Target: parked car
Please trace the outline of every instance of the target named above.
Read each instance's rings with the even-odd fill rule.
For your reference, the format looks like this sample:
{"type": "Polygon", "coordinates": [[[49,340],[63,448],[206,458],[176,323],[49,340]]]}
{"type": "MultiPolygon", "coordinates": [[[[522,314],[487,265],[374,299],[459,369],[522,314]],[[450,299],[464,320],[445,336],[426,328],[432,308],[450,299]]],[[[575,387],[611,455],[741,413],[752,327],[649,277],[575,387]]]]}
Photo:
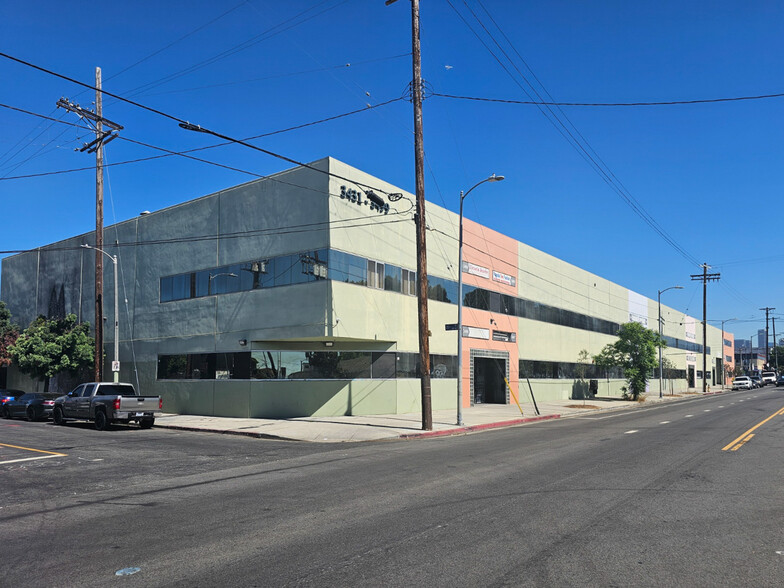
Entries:
{"type": "Polygon", "coordinates": [[[0,406],[4,405],[7,402],[13,400],[18,397],[24,394],[24,391],[11,389],[0,389],[0,406]]]}
{"type": "Polygon", "coordinates": [[[760,376],[751,376],[752,383],[754,388],[761,388],[763,385],[762,381],[760,376]]]}
{"type": "Polygon", "coordinates": [[[762,384],[764,385],[771,384],[776,385],[776,373],[772,371],[765,371],[761,373],[762,384]]]}
{"type": "Polygon", "coordinates": [[[2,404],[2,413],[4,418],[26,417],[28,421],[32,421],[50,417],[54,406],[54,400],[58,395],[54,394],[34,393],[25,393],[18,397],[2,404]]]}
{"type": "Polygon", "coordinates": [[[776,386],[784,386],[784,374],[779,374],[777,377],[776,382],[776,386]]]}
{"type": "Polygon", "coordinates": [[[749,390],[753,388],[753,384],[751,378],[747,376],[738,376],[734,378],[732,385],[732,390],[749,390]]]}
{"type": "Polygon", "coordinates": [[[67,419],[93,420],[96,430],[107,430],[112,423],[118,422],[126,424],[136,420],[143,429],[153,427],[155,415],[160,413],[162,408],[162,399],[158,396],[140,396],[131,384],[121,383],[91,382],[82,384],[65,396],[57,397],[53,412],[53,420],[56,425],[63,425],[67,419]]]}

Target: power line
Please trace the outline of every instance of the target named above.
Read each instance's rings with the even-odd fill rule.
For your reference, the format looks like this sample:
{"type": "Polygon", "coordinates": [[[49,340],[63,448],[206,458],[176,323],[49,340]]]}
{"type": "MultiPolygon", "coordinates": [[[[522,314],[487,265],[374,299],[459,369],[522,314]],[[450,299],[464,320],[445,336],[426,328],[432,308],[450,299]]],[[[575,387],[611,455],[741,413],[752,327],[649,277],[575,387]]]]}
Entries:
{"type": "Polygon", "coordinates": [[[86,88],[95,90],[119,100],[177,122],[181,128],[214,136],[229,142],[242,145],[249,148],[304,168],[336,178],[366,189],[370,189],[385,194],[389,194],[386,190],[376,187],[370,186],[329,171],[320,169],[311,165],[257,146],[247,142],[247,140],[237,139],[189,122],[178,117],[147,106],[104,90],[100,90],[88,84],[1,52],[0,56],[48,74],[71,82],[86,88]]]}
{"type": "Polygon", "coordinates": [[[784,93],[779,93],[749,96],[728,97],[705,99],[639,102],[611,102],[607,103],[575,102],[543,101],[506,99],[460,95],[446,94],[431,91],[430,96],[461,100],[497,103],[523,105],[579,107],[640,107],[686,105],[720,103],[771,99],[784,97],[784,93]]]}
{"type": "MultiPolygon", "coordinates": [[[[245,138],[246,141],[271,136],[320,124],[359,113],[382,107],[403,100],[402,96],[375,105],[369,106],[302,124],[245,138]]],[[[167,152],[166,154],[112,163],[104,166],[115,166],[141,162],[190,153],[215,148],[232,144],[232,140],[178,152],[140,143],[142,145],[167,152]]],[[[1,177],[0,181],[31,178],[90,170],[94,170],[94,166],[70,169],[14,176],[1,177]]],[[[92,129],[22,109],[0,103],[0,106],[29,115],[91,131],[92,129]]],[[[198,161],[223,167],[229,167],[198,158],[191,158],[198,161]]],[[[228,168],[259,177],[263,176],[235,168],[228,168]]],[[[128,140],[125,136],[119,138],[128,140]]]]}
{"type": "MultiPolygon", "coordinates": [[[[531,90],[539,99],[535,104],[542,114],[612,190],[626,202],[639,217],[677,252],[694,265],[699,265],[698,261],[676,242],[642,206],[620,181],[563,112],[559,110],[561,115],[578,135],[578,139],[550,106],[539,104],[545,102],[535,87],[518,68],[512,59],[494,38],[473,10],[465,4],[474,18],[531,90]]],[[[529,92],[465,18],[455,7],[450,0],[446,1],[469,29],[483,45],[499,65],[533,102],[533,97],[529,92]]],[[[531,69],[494,20],[493,22],[520,59],[533,74],[531,69]]],[[[544,92],[548,93],[543,84],[539,82],[544,92]]]]}
{"type": "Polygon", "coordinates": [[[179,71],[159,79],[142,85],[127,91],[137,95],[155,87],[169,82],[230,56],[249,48],[276,35],[291,29],[335,8],[349,0],[343,0],[332,6],[328,7],[297,22],[292,22],[328,2],[330,0],[324,0],[286,20],[267,29],[249,39],[217,54],[179,71]],[[283,26],[292,23],[288,26],[283,26]]]}
{"type": "Polygon", "coordinates": [[[349,68],[354,66],[411,56],[410,52],[393,56],[347,63],[339,65],[300,71],[298,72],[290,72],[267,76],[227,82],[206,85],[167,91],[147,95],[162,95],[189,92],[198,90],[237,85],[259,81],[289,77],[301,75],[349,68]]]}

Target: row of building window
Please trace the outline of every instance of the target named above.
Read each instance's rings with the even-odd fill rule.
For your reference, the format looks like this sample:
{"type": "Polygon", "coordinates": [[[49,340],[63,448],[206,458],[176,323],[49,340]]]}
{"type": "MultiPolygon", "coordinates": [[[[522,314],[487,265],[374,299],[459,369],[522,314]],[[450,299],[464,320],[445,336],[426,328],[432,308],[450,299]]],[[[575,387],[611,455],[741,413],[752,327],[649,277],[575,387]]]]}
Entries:
{"type": "MultiPolygon", "coordinates": [[[[557,379],[580,380],[603,379],[625,379],[624,370],[618,367],[608,368],[601,368],[592,364],[565,362],[537,361],[520,359],[519,364],[519,377],[521,381],[526,378],[533,379],[557,379]]],[[[664,379],[687,379],[686,370],[674,369],[665,369],[663,375],[664,379]]],[[[659,379],[658,368],[655,368],[651,374],[650,378],[659,379]]]]}
{"type": "MultiPolygon", "coordinates": [[[[413,353],[347,351],[254,351],[248,352],[163,355],[158,357],[157,380],[233,380],[364,379],[398,379],[419,377],[419,355],[413,353]]],[[[624,379],[624,373],[621,368],[603,369],[591,364],[526,360],[520,359],[519,364],[519,379],[563,379],[578,380],[601,379],[624,379]]],[[[431,378],[455,378],[458,372],[456,356],[444,355],[431,355],[431,378]]],[[[687,379],[686,370],[665,370],[664,377],[668,379],[687,379]]],[[[652,378],[658,378],[658,368],[652,374],[652,378]]],[[[699,380],[703,377],[701,371],[696,373],[699,380]]]]}
{"type": "MultiPolygon", "coordinates": [[[[251,261],[160,278],[160,301],[164,302],[273,287],[305,283],[327,279],[416,296],[416,272],[390,264],[364,258],[333,249],[322,249],[261,260],[251,261]]],[[[610,335],[617,335],[621,324],[534,301],[464,284],[462,304],[466,307],[610,335]]],[[[458,282],[430,275],[428,279],[428,298],[435,301],[457,304],[458,282]]],[[[668,347],[702,353],[702,344],[665,336],[668,347]]]]}
{"type": "MultiPolygon", "coordinates": [[[[157,380],[263,380],[268,379],[285,380],[308,379],[387,379],[419,377],[419,355],[413,353],[347,351],[265,351],[256,350],[249,352],[164,355],[158,357],[157,380]]],[[[431,378],[455,378],[457,373],[456,356],[432,354],[431,358],[431,378]]]]}

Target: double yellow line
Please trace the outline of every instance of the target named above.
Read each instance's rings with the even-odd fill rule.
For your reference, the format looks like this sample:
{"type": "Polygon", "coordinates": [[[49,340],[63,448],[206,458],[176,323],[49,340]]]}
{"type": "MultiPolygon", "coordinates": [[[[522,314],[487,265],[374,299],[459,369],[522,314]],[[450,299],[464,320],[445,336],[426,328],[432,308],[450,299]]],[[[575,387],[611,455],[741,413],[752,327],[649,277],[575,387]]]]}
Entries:
{"type": "Polygon", "coordinates": [[[784,407],[775,413],[756,425],[745,432],[722,449],[722,451],[736,451],[746,443],[751,440],[754,436],[753,432],[758,428],[775,417],[784,415],[784,407]]]}

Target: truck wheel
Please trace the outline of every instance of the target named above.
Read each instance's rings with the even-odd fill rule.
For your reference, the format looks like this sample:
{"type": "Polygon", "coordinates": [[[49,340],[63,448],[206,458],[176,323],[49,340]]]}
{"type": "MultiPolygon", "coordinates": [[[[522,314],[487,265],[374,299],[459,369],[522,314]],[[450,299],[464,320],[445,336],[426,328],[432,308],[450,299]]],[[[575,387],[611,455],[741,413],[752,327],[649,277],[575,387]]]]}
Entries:
{"type": "Polygon", "coordinates": [[[54,424],[59,425],[64,425],[65,423],[62,410],[60,407],[55,407],[53,411],[53,420],[54,424]]]}
{"type": "Polygon", "coordinates": [[[27,420],[32,422],[32,421],[36,420],[36,417],[35,410],[32,406],[28,406],[26,410],[26,416],[27,420]]]}
{"type": "Polygon", "coordinates": [[[109,424],[108,419],[105,412],[102,410],[100,410],[95,413],[94,422],[95,428],[100,431],[108,430],[109,424]]]}
{"type": "Polygon", "coordinates": [[[154,417],[150,417],[152,418],[144,418],[140,420],[140,427],[144,429],[148,429],[152,427],[154,424],[154,417]]]}

